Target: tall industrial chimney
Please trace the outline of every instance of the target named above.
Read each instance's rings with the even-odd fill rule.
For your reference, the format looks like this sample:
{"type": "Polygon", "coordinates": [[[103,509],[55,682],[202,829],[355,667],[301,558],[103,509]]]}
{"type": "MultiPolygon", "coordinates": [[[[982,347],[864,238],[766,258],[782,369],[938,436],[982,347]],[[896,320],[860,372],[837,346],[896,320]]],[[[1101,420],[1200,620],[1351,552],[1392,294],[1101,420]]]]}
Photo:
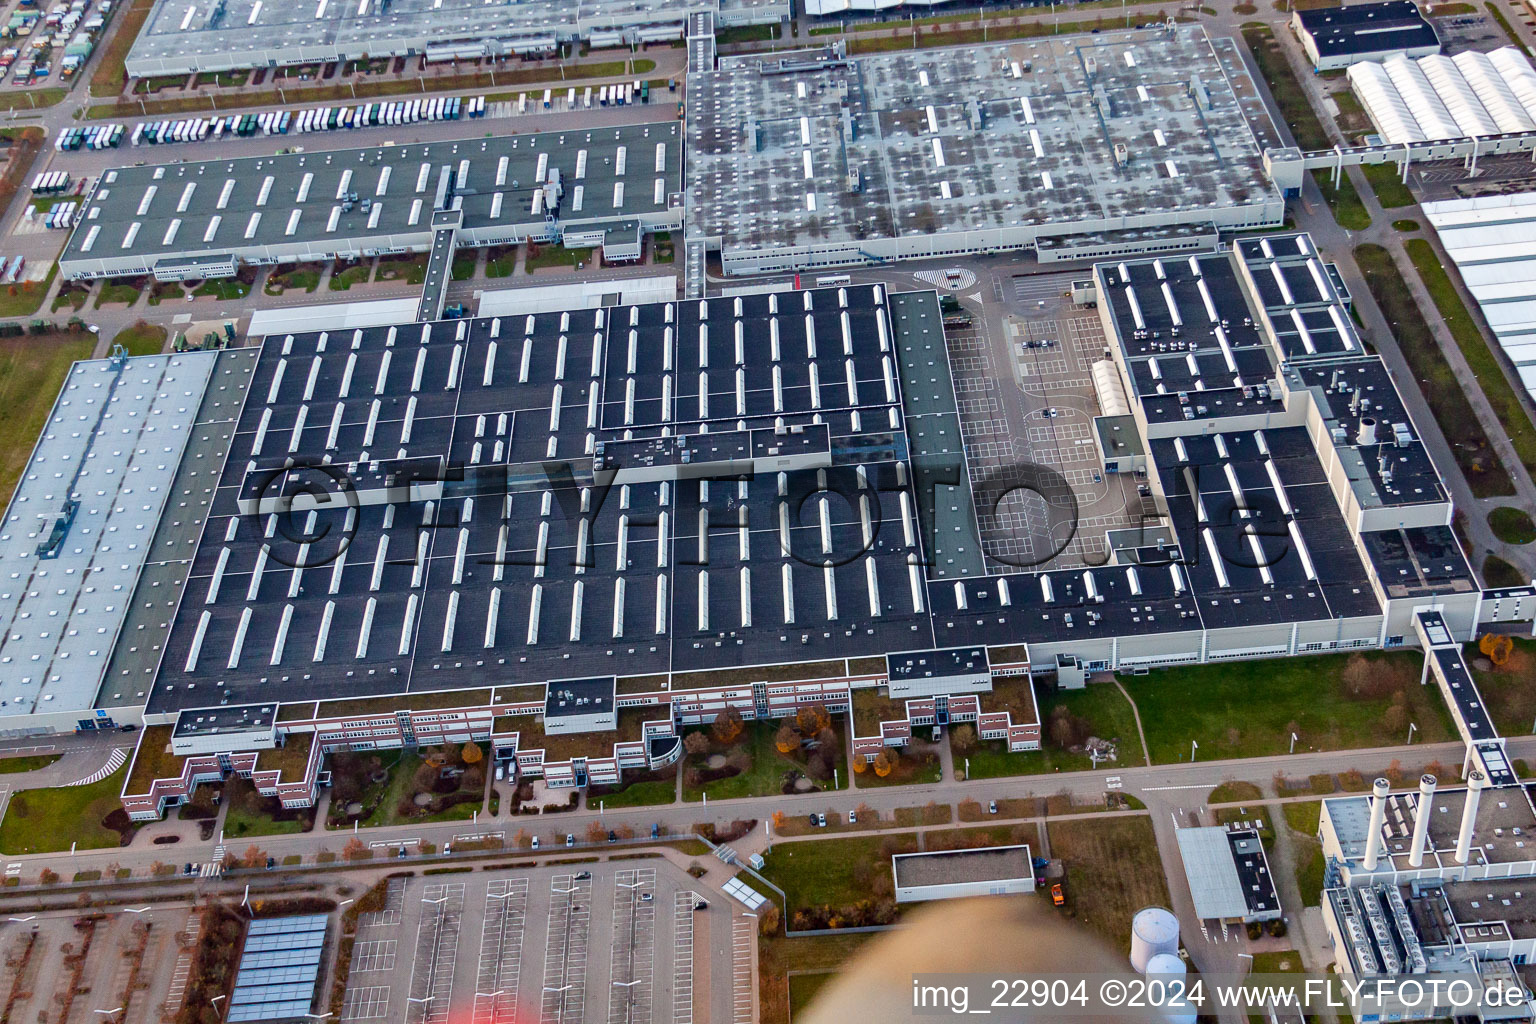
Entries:
{"type": "Polygon", "coordinates": [[[1434,775],[1426,774],[1420,777],[1418,805],[1408,863],[1410,867],[1419,868],[1423,862],[1427,833],[1433,799],[1438,781],[1434,775]]]}
{"type": "Polygon", "coordinates": [[[1375,871],[1378,863],[1386,810],[1386,800],[1390,790],[1390,784],[1386,778],[1377,778],[1373,785],[1373,793],[1366,846],[1363,862],[1363,869],[1367,872],[1375,871]]]}
{"type": "Polygon", "coordinates": [[[1477,810],[1481,791],[1485,785],[1485,778],[1480,770],[1472,770],[1467,779],[1468,786],[1463,814],[1455,854],[1457,863],[1466,864],[1469,859],[1477,810]]]}

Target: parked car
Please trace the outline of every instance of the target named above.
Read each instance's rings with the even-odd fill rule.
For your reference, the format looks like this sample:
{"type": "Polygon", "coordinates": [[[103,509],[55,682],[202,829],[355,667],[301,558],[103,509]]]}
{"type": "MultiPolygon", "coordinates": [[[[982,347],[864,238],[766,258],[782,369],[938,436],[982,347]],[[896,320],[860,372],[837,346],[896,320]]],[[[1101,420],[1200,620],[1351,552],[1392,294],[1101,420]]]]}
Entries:
{"type": "Polygon", "coordinates": [[[639,902],[651,902],[654,898],[654,894],[650,892],[642,892],[639,896],[639,902]]]}
{"type": "Polygon", "coordinates": [[[827,827],[828,822],[825,813],[818,813],[816,816],[817,820],[816,824],[819,827],[827,827]]]}
{"type": "Polygon", "coordinates": [[[855,810],[850,810],[848,813],[848,820],[849,824],[857,824],[857,815],[855,810]]]}
{"type": "Polygon", "coordinates": [[[533,836],[531,844],[532,849],[539,849],[540,845],[540,841],[538,836],[533,836]]]}
{"type": "Polygon", "coordinates": [[[573,876],[573,879],[578,881],[585,880],[590,880],[592,877],[591,871],[584,870],[577,873],[573,876]]]}
{"type": "Polygon", "coordinates": [[[1054,906],[1061,907],[1065,906],[1065,901],[1062,883],[1054,883],[1051,888],[1051,898],[1054,906]]]}
{"type": "Polygon", "coordinates": [[[811,827],[818,827],[818,816],[815,812],[808,815],[808,821],[811,827]]]}
{"type": "Polygon", "coordinates": [[[567,834],[565,838],[565,843],[566,847],[573,847],[575,844],[575,838],[574,834],[567,834]]]}
{"type": "Polygon", "coordinates": [[[276,861],[274,857],[268,856],[266,859],[265,867],[269,870],[275,867],[276,861]]]}
{"type": "Polygon", "coordinates": [[[997,814],[998,812],[997,802],[993,800],[989,802],[988,810],[990,814],[997,814]]]}
{"type": "Polygon", "coordinates": [[[607,834],[607,841],[610,843],[616,843],[618,839],[617,833],[613,830],[609,830],[607,834]]]}

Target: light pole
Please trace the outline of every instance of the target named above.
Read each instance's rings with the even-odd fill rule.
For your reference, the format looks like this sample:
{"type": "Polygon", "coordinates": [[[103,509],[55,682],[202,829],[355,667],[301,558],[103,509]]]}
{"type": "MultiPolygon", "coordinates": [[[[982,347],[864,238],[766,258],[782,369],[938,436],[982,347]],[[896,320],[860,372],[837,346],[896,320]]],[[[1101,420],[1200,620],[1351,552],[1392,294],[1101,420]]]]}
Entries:
{"type": "Polygon", "coordinates": [[[1245,976],[1253,971],[1254,956],[1250,953],[1238,953],[1239,958],[1244,958],[1248,961],[1247,968],[1245,971],[1245,976]]]}
{"type": "Polygon", "coordinates": [[[1289,753],[1294,754],[1294,747],[1298,737],[1296,733],[1292,732],[1290,735],[1290,746],[1289,753]]]}
{"type": "Polygon", "coordinates": [[[1191,756],[1190,761],[1193,762],[1196,758],[1196,752],[1198,748],[1198,741],[1192,739],[1191,756]]]}
{"type": "Polygon", "coordinates": [[[1411,744],[1416,727],[1416,723],[1410,722],[1410,725],[1407,740],[1407,744],[1411,744]]]}

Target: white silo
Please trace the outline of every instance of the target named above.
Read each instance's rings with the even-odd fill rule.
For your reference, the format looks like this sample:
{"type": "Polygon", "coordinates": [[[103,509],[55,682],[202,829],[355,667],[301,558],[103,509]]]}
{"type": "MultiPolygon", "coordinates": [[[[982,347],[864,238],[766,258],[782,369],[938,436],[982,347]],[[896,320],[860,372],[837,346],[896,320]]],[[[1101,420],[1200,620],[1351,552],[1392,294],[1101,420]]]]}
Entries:
{"type": "Polygon", "coordinates": [[[1138,973],[1146,973],[1148,963],[1155,955],[1163,953],[1177,955],[1179,943],[1179,924],[1174,914],[1165,908],[1153,906],[1142,909],[1133,917],[1130,957],[1131,964],[1138,973]]]}
{"type": "Polygon", "coordinates": [[[1185,996],[1183,985],[1186,981],[1187,965],[1176,953],[1156,953],[1147,963],[1145,973],[1150,984],[1154,979],[1163,981],[1170,987],[1167,996],[1159,994],[1155,997],[1163,1008],[1163,1015],[1168,1024],[1196,1024],[1197,1012],[1185,996]]]}

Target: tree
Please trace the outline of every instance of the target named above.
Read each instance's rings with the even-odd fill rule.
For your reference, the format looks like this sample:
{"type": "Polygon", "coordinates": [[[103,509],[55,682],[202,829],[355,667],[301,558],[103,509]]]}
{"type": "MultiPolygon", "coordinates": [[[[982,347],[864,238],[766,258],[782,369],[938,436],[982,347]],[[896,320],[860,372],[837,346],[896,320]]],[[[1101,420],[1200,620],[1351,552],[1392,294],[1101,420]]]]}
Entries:
{"type": "Polygon", "coordinates": [[[857,817],[861,823],[873,824],[879,821],[879,813],[867,803],[861,802],[855,809],[857,817]]]}
{"type": "Polygon", "coordinates": [[[967,756],[974,751],[977,743],[977,736],[975,728],[970,723],[963,723],[953,729],[951,736],[951,742],[954,752],[963,756],[967,756]]]}
{"type": "Polygon", "coordinates": [[[418,766],[413,775],[412,783],[414,792],[431,792],[440,776],[442,768],[440,764],[435,764],[429,759],[418,766]]]}
{"type": "Polygon", "coordinates": [[[1381,722],[1384,728],[1393,733],[1406,729],[1408,722],[1408,710],[1405,704],[1395,700],[1392,704],[1382,712],[1381,722]]]}
{"type": "Polygon", "coordinates": [[[252,869],[260,867],[264,864],[266,857],[265,852],[252,843],[245,851],[241,857],[241,866],[252,869]]]}
{"type": "Polygon", "coordinates": [[[775,904],[769,903],[759,911],[759,927],[761,935],[768,936],[775,934],[779,929],[781,917],[779,907],[775,904]]]}
{"type": "Polygon", "coordinates": [[[526,830],[520,829],[515,833],[514,840],[515,845],[520,849],[530,849],[533,837],[526,830]]]}
{"type": "Polygon", "coordinates": [[[370,849],[358,838],[354,836],[345,845],[342,852],[343,858],[349,861],[356,861],[364,859],[371,855],[370,849]]]}
{"type": "Polygon", "coordinates": [[[852,763],[852,769],[855,774],[863,774],[869,769],[869,763],[865,756],[859,754],[854,757],[852,763]]]}
{"type": "Polygon", "coordinates": [[[586,831],[586,838],[589,843],[602,843],[606,838],[606,830],[600,822],[593,821],[588,824],[586,831]]]}
{"type": "Polygon", "coordinates": [[[474,742],[467,742],[463,747],[461,751],[461,759],[465,765],[472,765],[480,763],[484,757],[483,752],[478,744],[474,742]]]}
{"type": "Polygon", "coordinates": [[[1068,749],[1082,744],[1086,738],[1088,729],[1086,721],[1076,716],[1064,705],[1057,705],[1052,711],[1049,726],[1050,734],[1053,744],[1062,749],[1068,749]]]}
{"type": "Polygon", "coordinates": [[[740,736],[744,729],[744,723],[740,712],[732,707],[728,707],[719,713],[713,722],[712,729],[713,736],[716,742],[722,745],[726,745],[733,742],[740,736]]]}
{"type": "Polygon", "coordinates": [[[775,746],[779,753],[788,754],[798,749],[801,744],[800,735],[788,719],[785,719],[778,729],[775,735],[775,746]]]}
{"type": "Polygon", "coordinates": [[[815,736],[830,726],[830,716],[825,706],[818,704],[800,706],[796,714],[796,726],[802,735],[808,737],[815,736]]]}
{"type": "Polygon", "coordinates": [[[483,790],[486,782],[486,774],[483,767],[476,765],[465,770],[461,787],[468,791],[483,790]]]}
{"type": "Polygon", "coordinates": [[[709,739],[705,733],[698,731],[694,731],[686,734],[683,745],[685,750],[688,754],[697,756],[706,753],[710,746],[709,739]]]}
{"type": "Polygon", "coordinates": [[[51,885],[55,884],[59,881],[60,877],[58,873],[49,868],[45,868],[40,872],[39,883],[43,885],[51,885]]]}
{"type": "Polygon", "coordinates": [[[1507,662],[1513,650],[1513,641],[1510,636],[1499,634],[1484,634],[1479,640],[1479,650],[1488,657],[1495,666],[1500,666],[1507,662]]]}
{"type": "Polygon", "coordinates": [[[873,763],[873,769],[877,777],[884,778],[889,776],[896,766],[896,759],[890,747],[884,747],[875,757],[873,763]]]}
{"type": "Polygon", "coordinates": [[[772,824],[775,829],[781,829],[786,819],[783,810],[775,810],[771,817],[772,824]]]}

